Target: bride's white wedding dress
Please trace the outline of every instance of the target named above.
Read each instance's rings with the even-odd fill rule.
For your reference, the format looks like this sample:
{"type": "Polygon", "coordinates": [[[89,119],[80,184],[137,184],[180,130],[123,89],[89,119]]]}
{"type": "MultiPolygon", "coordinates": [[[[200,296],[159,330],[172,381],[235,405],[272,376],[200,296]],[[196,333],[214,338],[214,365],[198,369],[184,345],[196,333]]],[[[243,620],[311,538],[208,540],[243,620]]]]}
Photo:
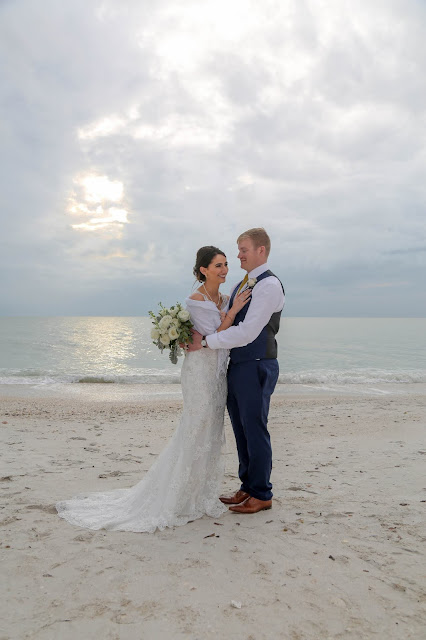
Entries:
{"type": "MultiPolygon", "coordinates": [[[[140,482],[131,488],[118,489],[106,492],[83,494],[56,504],[58,515],[72,524],[95,530],[102,529],[141,532],[148,532],[184,524],[205,515],[217,517],[228,509],[218,500],[224,472],[224,414],[226,399],[226,371],[227,351],[203,349],[185,355],[181,373],[181,383],[184,406],[179,424],[169,443],[140,482]]],[[[214,333],[220,324],[220,314],[214,303],[207,300],[197,301],[187,298],[185,302],[195,328],[203,335],[214,333]]],[[[225,299],[223,309],[228,303],[225,299]]]]}

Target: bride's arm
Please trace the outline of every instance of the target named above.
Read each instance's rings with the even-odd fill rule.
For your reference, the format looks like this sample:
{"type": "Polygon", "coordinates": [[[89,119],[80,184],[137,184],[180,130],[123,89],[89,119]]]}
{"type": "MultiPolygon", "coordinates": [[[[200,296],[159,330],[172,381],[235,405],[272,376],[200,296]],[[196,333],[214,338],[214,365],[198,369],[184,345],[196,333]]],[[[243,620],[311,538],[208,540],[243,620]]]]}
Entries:
{"type": "Polygon", "coordinates": [[[233,323],[235,319],[236,314],[246,305],[249,300],[251,296],[251,289],[246,289],[240,293],[235,296],[231,309],[227,312],[222,320],[221,324],[215,332],[219,332],[228,329],[233,323]]]}

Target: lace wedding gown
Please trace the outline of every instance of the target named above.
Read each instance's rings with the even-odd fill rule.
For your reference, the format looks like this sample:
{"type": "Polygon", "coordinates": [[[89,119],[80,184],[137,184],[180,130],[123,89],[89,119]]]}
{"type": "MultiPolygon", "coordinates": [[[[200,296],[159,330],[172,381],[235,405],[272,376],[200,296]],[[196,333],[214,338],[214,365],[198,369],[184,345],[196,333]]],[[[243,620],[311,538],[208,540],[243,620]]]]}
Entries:
{"type": "MultiPolygon", "coordinates": [[[[56,504],[58,515],[72,524],[93,530],[104,529],[139,532],[153,532],[158,529],[185,524],[206,514],[215,518],[228,509],[218,500],[224,472],[224,414],[226,399],[226,371],[227,351],[204,349],[186,354],[181,371],[181,383],[184,406],[179,425],[168,444],[140,482],[131,488],[118,489],[106,492],[83,494],[56,504]]],[[[203,302],[187,298],[185,302],[195,328],[203,335],[213,333],[220,325],[220,316],[215,304],[207,300],[203,302]]]]}

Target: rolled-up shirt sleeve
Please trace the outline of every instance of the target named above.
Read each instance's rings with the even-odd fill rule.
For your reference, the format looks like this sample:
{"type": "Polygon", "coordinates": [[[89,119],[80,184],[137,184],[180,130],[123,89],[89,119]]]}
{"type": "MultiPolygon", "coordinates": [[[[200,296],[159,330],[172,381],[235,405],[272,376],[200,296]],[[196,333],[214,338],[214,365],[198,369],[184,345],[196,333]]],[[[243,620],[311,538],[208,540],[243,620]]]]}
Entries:
{"type": "Polygon", "coordinates": [[[280,311],[284,307],[285,297],[281,285],[278,279],[274,277],[270,277],[262,280],[255,285],[252,292],[252,299],[244,321],[223,331],[206,336],[207,345],[212,349],[217,349],[221,348],[228,349],[242,347],[252,342],[258,337],[262,330],[268,323],[273,313],[280,311]]]}

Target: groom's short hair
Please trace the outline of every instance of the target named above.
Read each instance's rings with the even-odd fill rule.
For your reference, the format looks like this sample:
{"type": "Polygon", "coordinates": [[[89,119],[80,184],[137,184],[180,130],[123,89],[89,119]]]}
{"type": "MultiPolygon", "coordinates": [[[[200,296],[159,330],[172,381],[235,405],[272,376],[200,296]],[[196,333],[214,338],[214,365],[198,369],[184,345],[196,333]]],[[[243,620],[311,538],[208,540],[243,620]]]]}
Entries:
{"type": "Polygon", "coordinates": [[[255,248],[262,246],[264,246],[266,255],[268,257],[270,252],[271,244],[270,238],[264,228],[253,228],[244,232],[238,237],[237,242],[238,243],[243,239],[247,238],[251,239],[255,248]]]}

